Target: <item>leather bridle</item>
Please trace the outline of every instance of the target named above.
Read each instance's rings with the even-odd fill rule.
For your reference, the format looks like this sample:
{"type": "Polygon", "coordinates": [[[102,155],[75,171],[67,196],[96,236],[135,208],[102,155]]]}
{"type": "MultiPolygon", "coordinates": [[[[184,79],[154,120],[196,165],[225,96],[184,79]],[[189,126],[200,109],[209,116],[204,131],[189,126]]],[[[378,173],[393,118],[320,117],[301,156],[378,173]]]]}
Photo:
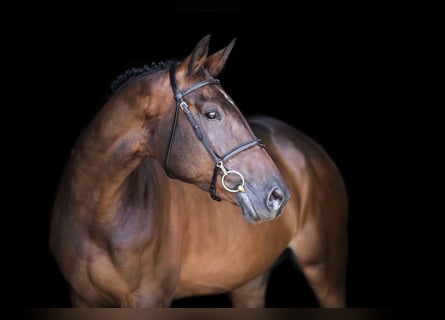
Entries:
{"type": "Polygon", "coordinates": [[[243,143],[220,156],[213,150],[200,128],[197,122],[190,111],[188,106],[184,99],[185,96],[191,92],[207,85],[216,85],[220,83],[218,79],[209,79],[201,81],[181,91],[178,89],[175,76],[176,65],[174,62],[170,68],[169,72],[171,85],[174,95],[176,101],[176,105],[172,128],[169,141],[164,167],[166,172],[169,177],[174,178],[170,173],[168,169],[168,165],[172,144],[175,134],[178,119],[179,107],[183,111],[194,130],[198,138],[202,143],[214,161],[215,165],[209,191],[212,199],[219,201],[222,199],[216,194],[216,180],[220,169],[223,173],[221,180],[223,187],[230,192],[245,192],[244,183],[245,183],[243,175],[237,171],[226,169],[224,163],[225,161],[241,152],[258,145],[259,146],[264,147],[261,140],[256,138],[252,140],[243,143]],[[225,179],[229,174],[237,175],[241,178],[241,182],[236,189],[229,188],[225,183],[225,179]]]}

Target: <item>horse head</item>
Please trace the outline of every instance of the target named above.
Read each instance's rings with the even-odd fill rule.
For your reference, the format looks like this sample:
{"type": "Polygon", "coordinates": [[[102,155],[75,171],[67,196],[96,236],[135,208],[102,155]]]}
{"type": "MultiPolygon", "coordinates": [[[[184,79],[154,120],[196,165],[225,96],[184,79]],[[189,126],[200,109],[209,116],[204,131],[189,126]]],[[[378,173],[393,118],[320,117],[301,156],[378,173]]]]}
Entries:
{"type": "Polygon", "coordinates": [[[248,123],[230,96],[224,91],[216,77],[222,70],[235,43],[235,38],[226,47],[211,55],[208,55],[210,35],[202,39],[185,59],[170,66],[169,73],[171,104],[168,108],[171,121],[163,123],[162,128],[165,132],[161,134],[167,142],[161,156],[166,171],[169,176],[197,186],[201,189],[210,193],[214,200],[226,200],[240,206],[246,220],[252,222],[272,220],[280,215],[290,196],[289,188],[260,140],[256,138],[248,123]]]}

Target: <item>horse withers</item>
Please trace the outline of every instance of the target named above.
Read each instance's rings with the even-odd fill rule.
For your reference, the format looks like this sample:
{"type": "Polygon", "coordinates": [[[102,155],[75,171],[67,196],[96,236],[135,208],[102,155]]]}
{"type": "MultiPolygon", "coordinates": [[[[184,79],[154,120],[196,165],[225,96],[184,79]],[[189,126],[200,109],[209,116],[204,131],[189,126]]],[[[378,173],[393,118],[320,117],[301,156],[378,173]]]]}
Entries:
{"type": "Polygon", "coordinates": [[[228,293],[235,307],[264,307],[267,278],[277,260],[286,248],[291,248],[322,306],[345,306],[346,229],[347,203],[342,180],[335,166],[321,148],[291,127],[275,119],[258,117],[248,122],[215,77],[221,72],[235,42],[208,56],[209,36],[205,36],[184,60],[161,63],[126,73],[125,82],[117,84],[115,92],[80,135],[64,170],[53,209],[50,230],[50,248],[70,288],[72,305],[76,307],[169,307],[173,300],[191,296],[228,293]]]}

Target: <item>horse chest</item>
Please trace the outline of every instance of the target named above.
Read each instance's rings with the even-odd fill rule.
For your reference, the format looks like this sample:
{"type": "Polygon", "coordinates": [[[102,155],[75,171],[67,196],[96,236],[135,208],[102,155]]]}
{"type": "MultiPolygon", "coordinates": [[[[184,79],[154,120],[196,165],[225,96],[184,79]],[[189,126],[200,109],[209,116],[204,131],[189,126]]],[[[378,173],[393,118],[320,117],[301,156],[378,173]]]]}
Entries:
{"type": "Polygon", "coordinates": [[[291,238],[291,233],[284,219],[266,224],[253,226],[242,221],[238,210],[234,210],[233,216],[225,212],[225,216],[229,215],[235,222],[229,226],[218,224],[215,217],[215,227],[211,237],[201,223],[201,229],[197,226],[188,232],[187,240],[183,245],[183,252],[181,262],[180,279],[176,291],[176,297],[182,297],[193,295],[215,294],[227,292],[253,279],[270,268],[285,249],[291,238]],[[262,254],[257,254],[259,250],[262,254]]]}

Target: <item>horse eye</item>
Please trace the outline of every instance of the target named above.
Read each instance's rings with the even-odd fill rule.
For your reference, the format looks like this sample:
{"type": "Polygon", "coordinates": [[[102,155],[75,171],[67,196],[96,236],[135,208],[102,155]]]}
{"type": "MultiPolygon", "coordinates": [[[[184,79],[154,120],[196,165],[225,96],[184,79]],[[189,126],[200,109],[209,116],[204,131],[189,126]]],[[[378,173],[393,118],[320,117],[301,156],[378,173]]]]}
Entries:
{"type": "Polygon", "coordinates": [[[216,111],[210,111],[205,113],[205,117],[210,120],[215,120],[220,119],[220,114],[216,111]]]}

